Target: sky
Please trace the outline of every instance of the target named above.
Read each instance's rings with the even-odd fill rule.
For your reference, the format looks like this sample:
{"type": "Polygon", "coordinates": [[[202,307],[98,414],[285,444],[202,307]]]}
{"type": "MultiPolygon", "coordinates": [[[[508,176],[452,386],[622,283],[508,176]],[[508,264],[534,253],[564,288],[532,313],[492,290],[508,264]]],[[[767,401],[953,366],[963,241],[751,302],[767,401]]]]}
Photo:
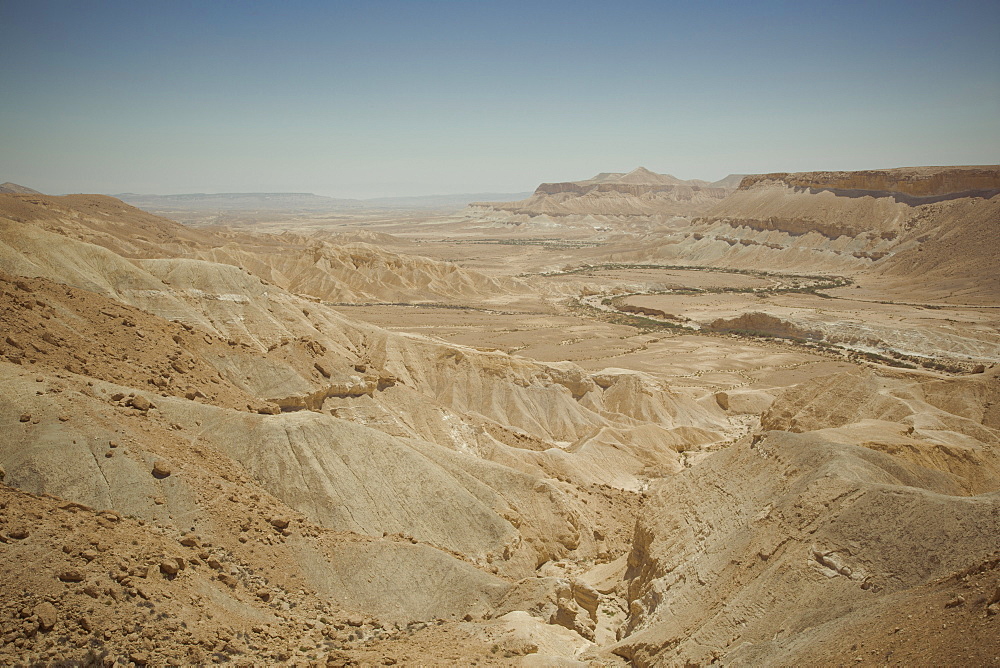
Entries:
{"type": "Polygon", "coordinates": [[[399,1],[229,2],[0,0],[0,178],[50,193],[312,192],[335,197],[411,196],[425,194],[531,191],[540,182],[586,179],[601,171],[628,171],[638,166],[688,179],[717,180],[729,174],[1000,163],[1000,1],[982,1],[692,2],[399,1]]]}

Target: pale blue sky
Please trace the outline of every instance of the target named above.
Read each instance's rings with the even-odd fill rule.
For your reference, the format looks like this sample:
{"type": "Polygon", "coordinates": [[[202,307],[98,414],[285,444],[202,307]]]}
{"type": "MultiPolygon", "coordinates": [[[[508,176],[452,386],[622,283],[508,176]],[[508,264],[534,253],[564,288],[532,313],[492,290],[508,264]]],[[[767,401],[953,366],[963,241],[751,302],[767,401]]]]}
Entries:
{"type": "Polygon", "coordinates": [[[620,6],[606,2],[63,2],[0,0],[0,182],[9,180],[47,192],[143,192],[307,191],[342,197],[529,190],[542,181],[582,179],[601,171],[625,171],[640,165],[683,178],[719,179],[729,173],[999,163],[1000,151],[1000,2],[631,2],[620,6]]]}

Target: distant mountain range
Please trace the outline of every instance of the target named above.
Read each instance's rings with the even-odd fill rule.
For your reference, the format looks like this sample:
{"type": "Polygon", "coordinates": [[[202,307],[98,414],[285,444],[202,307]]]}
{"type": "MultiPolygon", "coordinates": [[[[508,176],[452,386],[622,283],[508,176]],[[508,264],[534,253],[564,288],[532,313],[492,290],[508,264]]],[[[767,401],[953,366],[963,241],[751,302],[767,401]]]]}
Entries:
{"type": "Polygon", "coordinates": [[[531,193],[479,193],[357,199],[334,198],[310,193],[279,193],[200,193],[165,195],[125,193],[112,195],[127,203],[143,209],[155,211],[235,211],[334,212],[378,209],[459,210],[472,202],[488,198],[493,200],[508,201],[526,198],[531,193]]]}

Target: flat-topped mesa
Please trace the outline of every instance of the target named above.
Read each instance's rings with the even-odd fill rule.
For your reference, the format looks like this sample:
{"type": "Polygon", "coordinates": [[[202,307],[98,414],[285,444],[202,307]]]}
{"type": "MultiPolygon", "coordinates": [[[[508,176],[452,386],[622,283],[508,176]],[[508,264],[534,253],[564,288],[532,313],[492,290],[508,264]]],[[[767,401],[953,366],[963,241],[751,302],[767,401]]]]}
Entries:
{"type": "Polygon", "coordinates": [[[541,183],[535,191],[535,195],[566,193],[585,194],[589,192],[619,192],[638,196],[642,194],[654,192],[667,192],[680,187],[698,188],[711,185],[705,181],[695,180],[685,181],[668,174],[657,174],[643,167],[639,167],[627,173],[601,173],[590,179],[574,182],[541,183]]]}
{"type": "Polygon", "coordinates": [[[738,189],[749,190],[769,182],[777,181],[795,189],[826,190],[845,195],[902,196],[901,200],[912,198],[944,198],[962,196],[991,196],[1000,192],[1000,165],[981,166],[921,167],[855,171],[831,171],[763,174],[744,177],[738,189]]]}
{"type": "Polygon", "coordinates": [[[639,167],[629,172],[605,172],[586,180],[571,182],[552,182],[540,184],[529,199],[513,202],[475,202],[471,206],[517,214],[561,216],[572,215],[642,216],[659,215],[690,215],[704,210],[725,197],[735,189],[736,181],[732,176],[715,183],[699,180],[683,180],[668,174],[658,174],[643,167],[639,167]]]}

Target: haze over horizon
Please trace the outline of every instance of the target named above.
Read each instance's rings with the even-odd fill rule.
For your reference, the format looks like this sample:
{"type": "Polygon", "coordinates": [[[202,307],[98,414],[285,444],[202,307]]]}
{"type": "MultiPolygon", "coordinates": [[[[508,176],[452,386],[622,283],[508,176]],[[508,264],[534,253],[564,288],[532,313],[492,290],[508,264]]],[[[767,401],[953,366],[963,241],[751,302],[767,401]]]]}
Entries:
{"type": "Polygon", "coordinates": [[[734,173],[997,163],[1000,152],[1000,9],[996,2],[916,3],[709,3],[640,2],[623,9],[592,2],[505,3],[295,2],[281,4],[88,3],[8,2],[0,31],[4,67],[0,75],[0,123],[5,128],[0,177],[48,193],[306,192],[348,198],[531,190],[541,181],[585,179],[601,171],[628,171],[640,165],[685,179],[715,180],[734,173]]]}

